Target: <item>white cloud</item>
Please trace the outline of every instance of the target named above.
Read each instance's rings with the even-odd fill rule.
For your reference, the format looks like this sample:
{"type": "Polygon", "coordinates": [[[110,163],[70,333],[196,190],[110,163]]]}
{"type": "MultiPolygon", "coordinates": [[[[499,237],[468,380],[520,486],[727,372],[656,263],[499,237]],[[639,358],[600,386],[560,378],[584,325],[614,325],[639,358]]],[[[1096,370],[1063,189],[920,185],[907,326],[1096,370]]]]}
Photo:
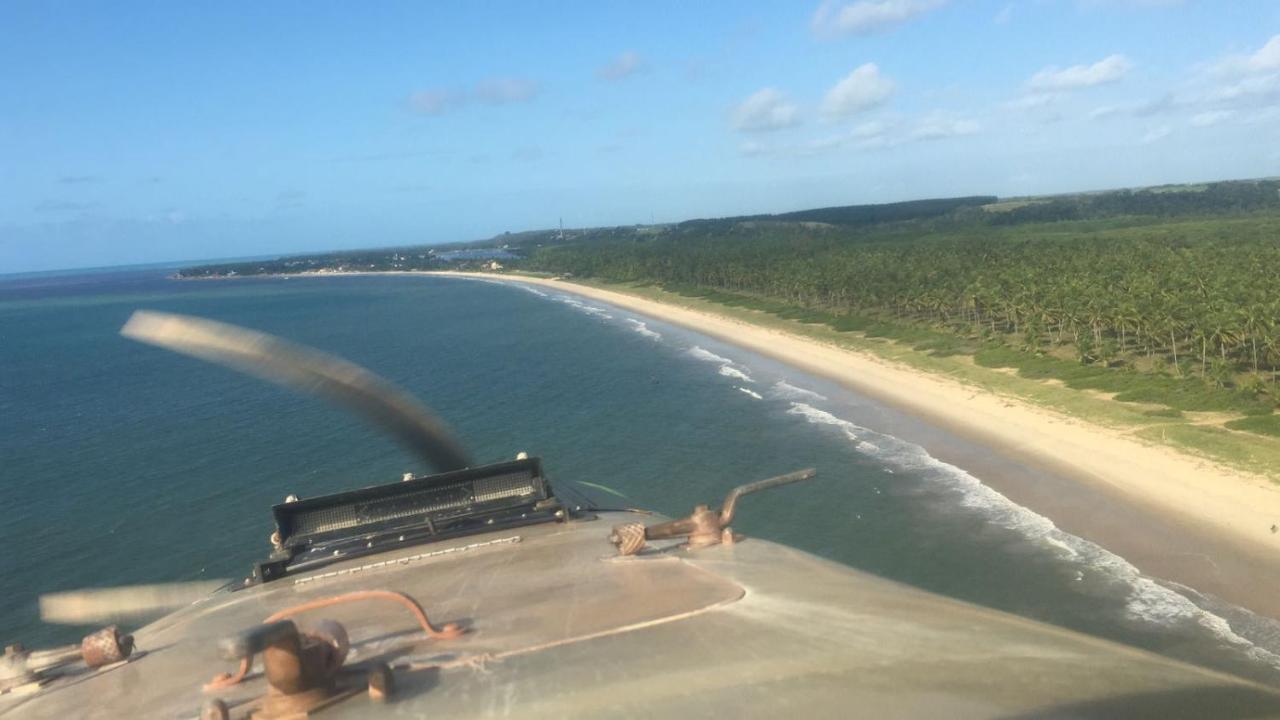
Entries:
{"type": "Polygon", "coordinates": [[[530,79],[515,77],[492,78],[481,81],[475,88],[474,95],[478,101],[490,104],[504,104],[528,101],[536,97],[540,89],[538,83],[530,79]]]}
{"type": "Polygon", "coordinates": [[[976,134],[981,131],[981,125],[972,119],[954,118],[936,113],[923,119],[911,133],[911,138],[918,140],[937,140],[976,134]]]}
{"type": "Polygon", "coordinates": [[[1191,82],[1192,89],[1187,96],[1188,102],[1198,104],[1210,109],[1237,108],[1243,110],[1254,108],[1267,108],[1280,103],[1280,35],[1274,35],[1259,48],[1251,52],[1230,55],[1200,67],[1191,82]]]}
{"type": "Polygon", "coordinates": [[[789,142],[767,144],[751,140],[742,142],[738,148],[740,154],[749,157],[761,156],[799,158],[823,155],[847,149],[866,151],[899,147],[911,143],[933,141],[972,135],[982,131],[981,125],[974,120],[949,113],[938,111],[914,119],[898,117],[891,120],[870,120],[859,123],[847,130],[833,134],[789,142]]]}
{"type": "Polygon", "coordinates": [[[645,62],[639,54],[633,51],[625,51],[605,65],[597,69],[596,75],[599,79],[609,81],[618,81],[639,73],[645,68],[645,62]]]}
{"type": "Polygon", "coordinates": [[[464,98],[462,94],[456,91],[435,89],[417,92],[410,95],[409,100],[409,107],[416,112],[429,115],[439,115],[454,109],[463,102],[464,98]]]}
{"type": "Polygon", "coordinates": [[[1196,114],[1190,118],[1189,124],[1194,127],[1207,127],[1219,124],[1234,117],[1235,113],[1229,110],[1219,110],[1217,111],[1208,111],[1196,114]]]}
{"type": "Polygon", "coordinates": [[[1132,63],[1122,54],[1113,54],[1091,65],[1077,65],[1062,69],[1053,66],[1047,67],[1033,75],[1027,84],[1030,89],[1042,91],[1069,90],[1091,87],[1121,80],[1132,68],[1132,63]]]}
{"type": "Polygon", "coordinates": [[[1280,69],[1280,33],[1273,36],[1258,50],[1247,58],[1246,65],[1251,71],[1263,71],[1280,69]]]}
{"type": "Polygon", "coordinates": [[[793,126],[799,123],[799,108],[780,91],[775,88],[768,87],[755,92],[732,110],[730,116],[731,125],[736,131],[771,131],[793,126]]]}
{"type": "Polygon", "coordinates": [[[1280,34],[1273,36],[1257,50],[1251,53],[1230,55],[1220,60],[1211,67],[1212,71],[1221,75],[1239,75],[1280,69],[1280,34]]]}
{"type": "Polygon", "coordinates": [[[1152,129],[1143,136],[1140,141],[1143,144],[1150,144],[1163,139],[1171,134],[1172,130],[1169,126],[1161,126],[1152,129]]]}
{"type": "Polygon", "coordinates": [[[453,89],[439,88],[423,90],[411,94],[408,99],[408,107],[415,112],[427,115],[439,115],[456,110],[473,101],[493,105],[522,102],[533,99],[539,92],[539,85],[535,81],[522,78],[509,77],[505,78],[491,78],[479,82],[471,92],[453,89]]]}
{"type": "Polygon", "coordinates": [[[868,34],[885,30],[916,18],[941,7],[946,4],[947,0],[859,0],[855,2],[841,3],[831,0],[824,0],[812,17],[812,28],[818,35],[827,37],[852,34],[868,34]]]}
{"type": "Polygon", "coordinates": [[[1051,92],[1034,92],[1022,96],[1014,100],[1006,102],[1004,105],[1007,109],[1018,111],[1032,110],[1049,107],[1062,99],[1062,94],[1051,92]]]}
{"type": "Polygon", "coordinates": [[[1223,86],[1210,93],[1208,100],[1216,102],[1245,103],[1261,101],[1266,102],[1274,98],[1280,98],[1280,73],[1262,75],[1254,75],[1223,86]]]}
{"type": "Polygon", "coordinates": [[[881,104],[891,96],[894,90],[894,83],[880,73],[878,66],[873,63],[867,63],[857,68],[831,88],[823,99],[822,112],[830,118],[838,118],[847,117],[881,104]]]}

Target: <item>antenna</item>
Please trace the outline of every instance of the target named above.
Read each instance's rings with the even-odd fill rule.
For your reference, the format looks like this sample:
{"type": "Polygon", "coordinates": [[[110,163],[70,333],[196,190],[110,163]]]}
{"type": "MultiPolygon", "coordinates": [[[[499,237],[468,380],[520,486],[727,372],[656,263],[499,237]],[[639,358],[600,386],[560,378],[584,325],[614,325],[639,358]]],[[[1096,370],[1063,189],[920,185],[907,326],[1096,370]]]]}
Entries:
{"type": "Polygon", "coordinates": [[[563,225],[563,220],[562,215],[559,219],[559,225],[558,240],[562,242],[564,238],[563,225]]]}

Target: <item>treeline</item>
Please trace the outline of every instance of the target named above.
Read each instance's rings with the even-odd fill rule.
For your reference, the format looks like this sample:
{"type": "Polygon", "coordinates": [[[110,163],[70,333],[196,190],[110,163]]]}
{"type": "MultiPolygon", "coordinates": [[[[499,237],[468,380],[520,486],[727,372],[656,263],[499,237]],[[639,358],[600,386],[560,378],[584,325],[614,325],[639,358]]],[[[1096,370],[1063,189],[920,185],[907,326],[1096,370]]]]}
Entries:
{"type": "Polygon", "coordinates": [[[774,214],[729,217],[712,219],[691,220],[679,224],[688,227],[704,227],[754,221],[805,222],[850,226],[879,224],[940,217],[953,213],[963,208],[978,208],[999,201],[996,196],[971,196],[954,198],[917,200],[882,204],[838,206],[774,214]]]}
{"type": "Polygon", "coordinates": [[[181,278],[200,278],[242,276],[292,274],[322,270],[367,272],[441,269],[452,265],[425,248],[405,248],[350,251],[243,262],[212,264],[181,269],[176,275],[181,278]]]}
{"type": "Polygon", "coordinates": [[[1026,204],[1004,212],[992,213],[991,223],[1003,225],[1078,220],[1127,216],[1167,217],[1249,213],[1261,211],[1280,210],[1280,181],[1273,180],[1219,182],[1198,186],[1177,186],[1065,196],[1030,201],[1026,204]]]}
{"type": "Polygon", "coordinates": [[[1177,376],[1199,376],[1218,386],[1245,386],[1258,392],[1275,383],[1280,364],[1280,213],[1174,222],[1137,221],[1035,224],[1015,226],[961,225],[917,234],[891,226],[851,235],[804,228],[736,225],[668,235],[645,242],[584,243],[541,249],[524,266],[531,269],[619,281],[643,281],[745,294],[857,318],[893,319],[1060,357],[1068,354],[1086,364],[1118,365],[1177,376]]]}

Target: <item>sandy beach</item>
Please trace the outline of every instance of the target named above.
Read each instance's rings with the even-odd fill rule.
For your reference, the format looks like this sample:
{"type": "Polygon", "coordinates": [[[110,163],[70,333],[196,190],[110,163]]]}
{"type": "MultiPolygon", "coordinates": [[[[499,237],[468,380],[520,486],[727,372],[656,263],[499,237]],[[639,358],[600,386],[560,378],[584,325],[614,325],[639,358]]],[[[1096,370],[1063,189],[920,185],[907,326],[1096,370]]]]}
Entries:
{"type": "Polygon", "coordinates": [[[1001,477],[981,473],[982,458],[942,458],[976,472],[983,481],[1012,500],[1048,517],[1067,532],[1089,539],[1129,560],[1145,573],[1204,591],[1256,612],[1280,618],[1280,535],[1272,531],[1273,524],[1280,524],[1280,489],[1265,478],[1245,475],[1162,446],[1150,445],[1076,419],[866,354],[732,318],[566,281],[497,274],[437,273],[541,285],[601,301],[729,342],[837,383],[902,410],[1048,474],[1034,480],[1005,472],[1001,477]]]}

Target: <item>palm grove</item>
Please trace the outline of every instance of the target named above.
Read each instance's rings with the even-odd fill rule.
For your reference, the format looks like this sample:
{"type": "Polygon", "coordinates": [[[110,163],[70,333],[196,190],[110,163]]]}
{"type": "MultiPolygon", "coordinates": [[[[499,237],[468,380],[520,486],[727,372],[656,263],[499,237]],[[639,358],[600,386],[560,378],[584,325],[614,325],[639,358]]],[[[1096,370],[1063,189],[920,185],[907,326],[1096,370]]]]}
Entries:
{"type": "Polygon", "coordinates": [[[536,251],[525,265],[532,269],[619,281],[655,282],[679,289],[718,293],[720,298],[806,309],[796,317],[828,323],[841,330],[866,330],[886,323],[948,334],[989,362],[1034,369],[1035,359],[1070,360],[1093,377],[1104,367],[1178,380],[1194,379],[1213,389],[1227,390],[1254,412],[1271,412],[1280,372],[1280,181],[1256,181],[1079,196],[1028,202],[974,204],[969,198],[911,219],[834,224],[829,211],[810,211],[808,217],[755,217],[681,223],[659,234],[592,242],[588,239],[536,251]],[[1026,356],[1010,360],[1009,350],[1026,356]]]}

